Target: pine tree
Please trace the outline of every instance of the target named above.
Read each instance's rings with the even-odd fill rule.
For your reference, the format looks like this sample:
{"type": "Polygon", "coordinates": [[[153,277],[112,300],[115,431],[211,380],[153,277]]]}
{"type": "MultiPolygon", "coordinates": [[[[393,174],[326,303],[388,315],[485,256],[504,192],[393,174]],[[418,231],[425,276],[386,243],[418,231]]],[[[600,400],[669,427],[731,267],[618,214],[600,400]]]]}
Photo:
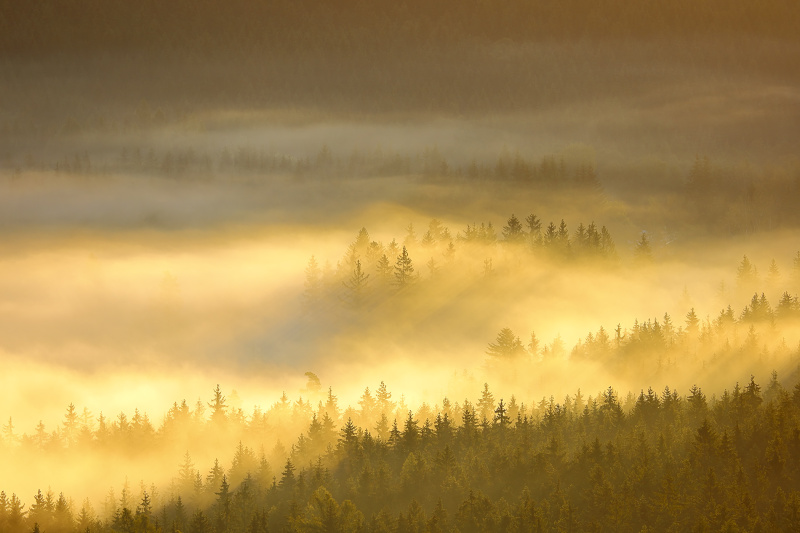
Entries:
{"type": "Polygon", "coordinates": [[[282,473],[280,481],[278,486],[285,489],[290,489],[294,487],[295,482],[295,478],[294,474],[295,468],[293,464],[290,459],[287,459],[284,469],[282,473]]]}
{"type": "Polygon", "coordinates": [[[388,391],[384,381],[381,381],[376,393],[377,407],[380,412],[388,416],[394,411],[395,403],[391,399],[392,393],[388,391]]]}
{"type": "Polygon", "coordinates": [[[699,329],[699,319],[696,314],[694,308],[691,308],[689,312],[686,315],[686,330],[692,338],[696,337],[697,333],[699,329]]]}
{"type": "Polygon", "coordinates": [[[17,439],[14,433],[14,427],[12,417],[9,416],[8,423],[3,426],[3,434],[2,436],[4,441],[9,445],[13,445],[17,439]]]}
{"type": "Polygon", "coordinates": [[[359,400],[361,419],[365,421],[372,420],[373,412],[376,406],[376,402],[370,391],[369,387],[367,387],[359,400]]]}
{"type": "Polygon", "coordinates": [[[640,240],[637,243],[634,249],[634,258],[639,262],[647,262],[652,261],[653,257],[652,255],[652,251],[647,234],[644,230],[641,234],[640,240]]]}
{"type": "Polygon", "coordinates": [[[410,284],[414,280],[413,275],[414,270],[411,259],[408,254],[406,246],[403,246],[401,254],[397,258],[394,275],[395,275],[395,283],[399,288],[403,288],[410,284]]]}
{"type": "Polygon", "coordinates": [[[513,332],[510,328],[503,328],[498,334],[495,342],[488,345],[488,349],[486,353],[491,356],[506,359],[519,357],[524,353],[524,349],[520,340],[513,332]]]}
{"type": "Polygon", "coordinates": [[[499,403],[497,407],[494,412],[493,422],[502,428],[505,428],[509,424],[510,420],[508,414],[507,416],[508,411],[501,398],[499,403]]]}
{"type": "Polygon", "coordinates": [[[78,414],[73,403],[69,403],[63,424],[64,430],[64,437],[68,447],[73,446],[77,438],[78,424],[78,414]]]}
{"type": "Polygon", "coordinates": [[[416,244],[417,240],[415,231],[412,223],[410,223],[406,230],[406,236],[403,242],[403,246],[404,250],[407,246],[412,246],[416,244]]]}
{"type": "Polygon", "coordinates": [[[600,234],[600,246],[602,255],[607,258],[612,258],[616,256],[616,250],[614,242],[609,232],[605,226],[602,226],[600,234]]]}
{"type": "Polygon", "coordinates": [[[212,409],[211,422],[217,424],[223,424],[227,419],[226,411],[227,407],[225,403],[226,398],[222,394],[219,384],[218,383],[213,392],[214,395],[212,401],[207,405],[212,409]]]}
{"type": "Polygon", "coordinates": [[[541,238],[541,230],[542,224],[540,219],[534,214],[531,214],[526,217],[526,223],[528,227],[528,237],[531,244],[535,245],[540,244],[541,238]]]}
{"type": "Polygon", "coordinates": [[[495,410],[494,396],[489,389],[488,383],[484,383],[484,387],[477,405],[476,414],[479,420],[488,420],[493,418],[494,408],[495,410]]]}
{"type": "Polygon", "coordinates": [[[388,258],[386,254],[383,254],[377,262],[376,265],[376,270],[378,275],[378,279],[385,284],[389,282],[392,272],[392,267],[388,258]]]}
{"type": "Polygon", "coordinates": [[[518,244],[523,242],[525,235],[522,224],[513,213],[502,230],[504,241],[511,244],[518,244]]]}
{"type": "Polygon", "coordinates": [[[231,494],[229,489],[229,485],[227,481],[227,477],[223,475],[219,491],[215,493],[217,497],[216,503],[217,515],[217,533],[224,533],[229,531],[229,525],[231,521],[231,494]]]}
{"type": "Polygon", "coordinates": [[[321,271],[314,255],[312,255],[305,271],[305,277],[304,302],[307,307],[314,305],[320,299],[322,290],[322,284],[321,271]]]}
{"type": "Polygon", "coordinates": [[[353,272],[348,280],[342,283],[348,290],[347,303],[354,309],[360,309],[363,305],[365,300],[368,283],[369,274],[365,274],[362,269],[361,261],[357,260],[353,272]]]}
{"type": "Polygon", "coordinates": [[[737,269],[737,285],[744,290],[751,290],[757,278],[757,270],[747,257],[747,255],[744,255],[742,260],[737,269]]]}

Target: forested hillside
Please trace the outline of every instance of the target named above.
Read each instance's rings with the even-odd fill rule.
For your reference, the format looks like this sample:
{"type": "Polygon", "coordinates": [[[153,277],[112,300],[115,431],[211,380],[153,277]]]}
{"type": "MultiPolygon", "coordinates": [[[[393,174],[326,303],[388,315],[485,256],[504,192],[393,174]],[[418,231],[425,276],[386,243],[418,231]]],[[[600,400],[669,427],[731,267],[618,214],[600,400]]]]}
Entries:
{"type": "Polygon", "coordinates": [[[412,409],[394,400],[382,382],[374,395],[367,388],[356,408],[341,409],[332,390],[318,406],[283,398],[267,412],[249,416],[227,408],[219,386],[213,393],[210,416],[201,402],[194,412],[185,404],[175,405],[157,430],[138,411],[131,421],[81,418],[71,405],[59,430],[14,440],[11,421],[4,428],[5,459],[31,461],[44,454],[54,454],[66,461],[85,453],[148,454],[188,430],[199,440],[213,439],[216,433],[234,431],[255,443],[274,425],[304,426],[303,434],[283,453],[241,444],[212,464],[196,464],[189,453],[174,458],[172,483],[160,487],[130,480],[110,490],[101,509],[50,486],[32,496],[0,494],[0,525],[10,533],[31,531],[198,532],[335,531],[664,531],[668,530],[795,531],[800,525],[800,391],[795,374],[785,387],[775,372],[764,388],[751,378],[709,398],[698,385],[686,390],[641,391],[622,400],[613,386],[593,396],[578,391],[564,398],[527,403],[485,387],[479,398],[412,409]]]}
{"type": "Polygon", "coordinates": [[[555,532],[800,532],[800,57],[800,3],[790,0],[0,0],[0,533],[555,532]]]}

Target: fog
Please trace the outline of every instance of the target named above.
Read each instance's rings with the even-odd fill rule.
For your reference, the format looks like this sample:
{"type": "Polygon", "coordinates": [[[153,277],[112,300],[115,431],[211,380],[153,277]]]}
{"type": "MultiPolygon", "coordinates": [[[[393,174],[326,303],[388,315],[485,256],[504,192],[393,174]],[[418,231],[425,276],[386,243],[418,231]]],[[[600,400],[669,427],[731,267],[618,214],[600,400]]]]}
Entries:
{"type": "MultiPolygon", "coordinates": [[[[449,402],[476,402],[486,382],[497,398],[513,395],[534,412],[541,399],[597,395],[611,385],[620,395],[669,386],[683,396],[697,382],[710,397],[740,381],[796,378],[800,352],[797,302],[777,311],[784,292],[795,299],[800,289],[797,203],[800,199],[800,92],[796,73],[797,42],[755,36],[749,49],[722,38],[617,40],[563,39],[541,42],[467,40],[450,45],[431,43],[426,53],[304,52],[181,52],[179,45],[163,55],[110,47],[59,53],[46,49],[3,54],[0,104],[0,420],[13,422],[15,436],[1,442],[18,461],[2,465],[2,489],[28,498],[46,486],[92,502],[99,515],[109,488],[152,486],[169,495],[187,449],[204,476],[217,458],[227,470],[237,442],[261,451],[276,475],[329,388],[355,414],[366,387],[374,392],[382,381],[418,417],[449,402]],[[145,412],[157,431],[175,402],[207,405],[219,383],[231,412],[256,421],[255,412],[274,410],[261,430],[177,432],[147,452],[107,449],[79,457],[32,440],[64,429],[64,411],[71,403],[91,421],[145,412]],[[659,345],[631,344],[642,324],[664,323],[666,312],[674,326],[659,345]],[[524,348],[505,358],[490,354],[504,328],[510,329],[524,348]],[[610,244],[577,245],[580,224],[608,232],[610,244]],[[294,418],[275,407],[283,395],[312,402],[294,418]],[[397,281],[398,258],[405,245],[414,266],[408,286],[397,281]],[[763,292],[775,314],[771,319],[746,313],[763,292]],[[506,231],[513,214],[524,228],[517,244],[506,231]],[[545,234],[563,222],[570,248],[545,234]],[[610,337],[602,347],[592,344],[601,328],[610,337]],[[741,274],[745,255],[758,273],[741,274]],[[525,224],[531,213],[541,222],[536,231],[525,224]],[[734,324],[718,318],[731,305],[734,324]],[[382,278],[378,262],[385,254],[389,267],[382,278]],[[696,330],[686,320],[691,309],[699,320],[696,330]]],[[[377,413],[361,413],[360,422],[375,427],[377,413]]]]}

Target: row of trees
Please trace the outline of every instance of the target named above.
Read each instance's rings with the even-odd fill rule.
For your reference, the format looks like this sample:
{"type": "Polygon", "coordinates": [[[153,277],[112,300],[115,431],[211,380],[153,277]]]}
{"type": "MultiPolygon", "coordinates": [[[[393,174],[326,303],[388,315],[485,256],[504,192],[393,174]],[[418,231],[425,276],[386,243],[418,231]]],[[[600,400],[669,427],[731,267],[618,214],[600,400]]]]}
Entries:
{"type": "MultiPolygon", "coordinates": [[[[145,457],[150,451],[174,449],[205,441],[222,445],[239,440],[257,450],[256,443],[277,438],[290,441],[311,423],[323,437],[310,439],[302,449],[311,454],[322,453],[335,434],[333,429],[348,419],[361,426],[381,425],[376,435],[386,439],[393,419],[405,417],[408,407],[403,397],[395,400],[383,382],[375,390],[365,389],[356,406],[343,408],[331,388],[322,392],[318,377],[308,372],[309,382],[302,396],[292,400],[285,394],[266,410],[257,405],[249,414],[240,407],[231,407],[218,385],[209,402],[198,399],[196,403],[174,402],[159,424],[153,423],[147,413],[135,409],[132,415],[121,412],[115,416],[95,415],[87,408],[80,409],[71,404],[67,407],[62,424],[48,429],[41,420],[31,432],[21,433],[11,417],[2,426],[0,448],[28,454],[96,453],[109,451],[131,457],[145,457]]],[[[792,330],[800,319],[800,301],[786,292],[774,309],[763,295],[755,295],[738,315],[729,305],[715,317],[701,317],[691,308],[680,324],[675,324],[669,314],[608,331],[603,327],[589,333],[570,348],[559,336],[546,345],[533,332],[525,343],[509,328],[503,328],[487,347],[488,369],[507,369],[536,376],[546,374],[552,379],[569,376],[572,368],[595,364],[604,371],[617,376],[656,375],[675,365],[688,372],[694,369],[710,376],[738,362],[756,357],[765,363],[784,366],[791,361],[800,361],[800,350],[789,346],[782,338],[783,332],[792,330]]],[[[419,405],[414,415],[423,422],[433,422],[437,410],[459,418],[466,406],[445,398],[440,406],[419,405]]],[[[259,451],[261,459],[272,462],[287,452],[281,443],[259,451]]],[[[488,416],[492,401],[487,388],[478,410],[480,418],[488,416]]],[[[528,405],[530,416],[541,416],[544,406],[528,405]]]]}
{"type": "Polygon", "coordinates": [[[800,190],[797,168],[768,168],[757,172],[750,168],[727,168],[714,164],[706,157],[697,157],[689,170],[686,183],[684,207],[688,220],[713,230],[735,234],[742,233],[752,233],[796,225],[800,219],[794,206],[800,190]]]}
{"type": "Polygon", "coordinates": [[[186,454],[173,484],[156,505],[145,487],[134,500],[127,485],[108,516],[98,517],[87,502],[78,513],[64,495],[38,492],[28,508],[15,494],[0,493],[0,530],[10,532],[141,532],[234,533],[280,531],[586,531],[699,530],[796,531],[800,524],[800,385],[794,377],[787,390],[774,371],[765,390],[753,378],[711,399],[696,385],[684,396],[674,389],[640,391],[633,402],[621,402],[618,392],[610,387],[592,399],[579,391],[560,402],[545,399],[535,415],[512,399],[497,401],[487,388],[476,406],[466,401],[458,414],[443,407],[430,420],[417,417],[411,411],[394,420],[385,436],[381,424],[359,427],[349,418],[325,431],[314,418],[274,474],[265,460],[240,444],[234,452],[230,469],[215,463],[203,477],[186,454]],[[326,447],[312,451],[308,448],[322,437],[326,447]]]}
{"type": "Polygon", "coordinates": [[[321,266],[315,256],[311,257],[306,268],[304,299],[307,307],[312,308],[324,300],[340,300],[358,309],[365,301],[366,293],[376,286],[381,294],[390,286],[401,289],[424,277],[411,256],[411,252],[429,257],[424,269],[426,279],[436,279],[442,268],[468,270],[478,255],[484,257],[480,270],[483,275],[494,274],[492,255],[510,256],[514,257],[529,253],[548,258],[567,259],[601,259],[614,262],[617,258],[614,241],[606,227],[598,228],[594,221],[587,226],[580,222],[572,237],[564,219],[558,226],[552,221],[543,229],[541,220],[534,214],[527,215],[524,224],[513,213],[499,235],[491,222],[468,225],[454,237],[448,228],[436,219],[431,220],[421,239],[411,223],[401,244],[395,238],[387,245],[371,239],[366,227],[360,230],[354,242],[350,244],[344,257],[334,268],[327,262],[321,266]],[[456,260],[460,254],[463,261],[456,260]],[[498,243],[502,248],[493,248],[498,243]]]}
{"type": "MultiPolygon", "coordinates": [[[[579,223],[572,235],[564,219],[557,225],[551,221],[545,228],[538,215],[530,214],[522,221],[513,213],[498,233],[492,223],[469,224],[455,235],[437,219],[432,219],[423,235],[419,236],[413,224],[409,224],[401,244],[396,238],[387,244],[371,239],[366,227],[361,229],[343,257],[333,268],[328,261],[323,266],[312,255],[305,271],[305,289],[303,295],[307,308],[313,308],[323,301],[339,301],[359,309],[368,299],[368,294],[385,296],[389,287],[404,288],[420,279],[435,280],[443,269],[453,272],[469,272],[490,275],[495,272],[494,258],[518,260],[528,254],[550,260],[586,261],[599,260],[606,265],[620,264],[614,240],[605,226],[599,227],[593,222],[588,225],[579,223]],[[429,258],[423,268],[412,259],[412,255],[429,258]],[[478,256],[483,261],[476,263],[478,256]]],[[[793,256],[790,276],[782,276],[776,261],[772,259],[766,276],[762,278],[746,254],[737,268],[736,285],[739,294],[751,294],[761,287],[771,292],[783,287],[800,288],[800,251],[793,256]]],[[[632,248],[634,265],[653,262],[653,252],[648,234],[644,231],[632,248]]],[[[791,307],[791,294],[786,290],[779,305],[783,313],[791,307]]]]}
{"type": "MultiPolygon", "coordinates": [[[[420,176],[424,178],[474,184],[478,183],[530,185],[545,188],[569,188],[600,193],[602,187],[593,164],[577,161],[569,161],[562,156],[550,155],[541,157],[538,161],[505,151],[492,163],[480,162],[474,159],[465,165],[457,165],[442,155],[437,148],[427,148],[417,154],[405,154],[377,149],[371,152],[354,151],[347,157],[336,156],[325,144],[315,156],[300,157],[287,154],[247,148],[227,149],[215,154],[188,148],[158,152],[152,148],[123,148],[116,158],[94,161],[87,151],[67,155],[52,163],[38,160],[31,155],[23,159],[21,168],[34,170],[53,169],[58,172],[79,174],[116,172],[155,175],[188,179],[194,176],[206,177],[216,173],[241,176],[288,175],[298,178],[343,179],[378,178],[400,176],[420,176]]],[[[136,112],[136,122],[145,125],[158,125],[167,120],[148,108],[136,112]]],[[[65,125],[65,132],[80,131],[80,125],[65,125]]]]}
{"type": "MultiPolygon", "coordinates": [[[[667,312],[660,318],[648,319],[623,328],[620,323],[612,332],[602,327],[579,340],[570,350],[559,335],[550,344],[542,344],[534,331],[526,344],[509,328],[502,328],[494,341],[489,343],[486,352],[493,366],[536,363],[578,365],[589,362],[601,365],[603,369],[620,375],[633,375],[642,371],[657,374],[673,366],[688,369],[699,365],[707,372],[755,355],[761,360],[783,365],[787,359],[800,359],[800,346],[795,352],[786,343],[784,334],[793,330],[800,319],[800,300],[785,291],[774,310],[765,295],[754,294],[749,304],[737,315],[731,306],[722,309],[716,317],[700,318],[693,307],[686,314],[682,325],[676,325],[667,312]]],[[[557,371],[551,367],[550,372],[555,376],[557,371]]]]}

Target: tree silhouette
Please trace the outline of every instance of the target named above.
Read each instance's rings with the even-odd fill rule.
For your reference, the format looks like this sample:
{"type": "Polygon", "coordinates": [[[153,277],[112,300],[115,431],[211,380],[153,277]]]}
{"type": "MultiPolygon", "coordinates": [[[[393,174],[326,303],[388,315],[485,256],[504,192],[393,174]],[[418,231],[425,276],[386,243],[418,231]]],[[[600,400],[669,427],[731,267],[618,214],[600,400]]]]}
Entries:
{"type": "Polygon", "coordinates": [[[653,260],[652,251],[647,234],[647,233],[643,231],[640,236],[639,240],[636,244],[634,250],[634,257],[637,261],[642,262],[649,262],[653,260]]]}
{"type": "Polygon", "coordinates": [[[525,233],[521,223],[513,213],[502,230],[503,237],[506,242],[513,244],[518,244],[523,242],[525,238],[525,233]]]}
{"type": "Polygon", "coordinates": [[[214,395],[212,401],[207,404],[212,409],[211,418],[212,423],[221,424],[225,422],[227,418],[226,412],[227,406],[225,403],[226,398],[222,394],[219,384],[218,383],[213,392],[214,395]]]}
{"type": "Polygon", "coordinates": [[[411,259],[409,256],[406,246],[403,246],[401,254],[397,258],[394,275],[395,275],[395,284],[400,288],[406,287],[408,285],[414,280],[413,274],[414,270],[411,259]]]}
{"type": "Polygon", "coordinates": [[[487,354],[493,357],[508,359],[519,357],[525,353],[520,339],[513,332],[510,328],[503,328],[498,334],[495,342],[488,345],[487,354]]]}
{"type": "Polygon", "coordinates": [[[361,261],[357,260],[353,272],[348,280],[342,283],[348,290],[347,301],[352,308],[359,309],[363,306],[365,299],[368,282],[369,274],[365,274],[362,269],[361,261]]]}

